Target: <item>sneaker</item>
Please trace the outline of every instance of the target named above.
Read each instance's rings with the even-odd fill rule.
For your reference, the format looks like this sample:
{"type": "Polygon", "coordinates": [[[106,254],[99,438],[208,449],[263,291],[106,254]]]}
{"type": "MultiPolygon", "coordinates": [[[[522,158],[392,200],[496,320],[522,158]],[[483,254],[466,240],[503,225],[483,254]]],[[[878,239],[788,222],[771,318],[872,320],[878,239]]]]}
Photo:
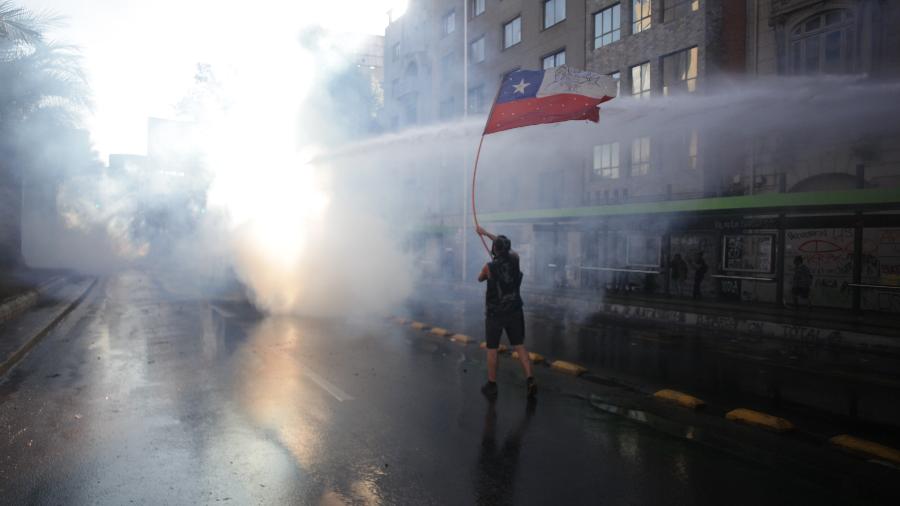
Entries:
{"type": "Polygon", "coordinates": [[[528,398],[535,398],[537,391],[537,386],[535,381],[533,377],[529,377],[526,381],[527,395],[528,398]]]}
{"type": "Polygon", "coordinates": [[[495,399],[498,394],[498,388],[496,382],[489,381],[481,387],[481,391],[483,395],[489,399],[495,399]]]}

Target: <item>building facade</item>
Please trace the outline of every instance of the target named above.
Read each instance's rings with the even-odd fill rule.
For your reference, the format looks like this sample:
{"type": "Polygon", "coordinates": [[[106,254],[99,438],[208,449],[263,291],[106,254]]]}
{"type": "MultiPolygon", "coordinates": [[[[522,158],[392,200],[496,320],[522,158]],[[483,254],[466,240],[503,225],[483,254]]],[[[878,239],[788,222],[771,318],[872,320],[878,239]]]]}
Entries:
{"type": "MultiPolygon", "coordinates": [[[[393,130],[454,120],[460,116],[487,113],[502,75],[517,68],[546,68],[566,64],[619,78],[619,100],[601,108],[601,126],[585,135],[560,125],[565,141],[542,139],[528,128],[515,134],[527,148],[486,163],[515,166],[515,173],[488,170],[478,181],[479,212],[513,236],[532,286],[675,297],[692,297],[781,305],[792,300],[794,259],[801,256],[813,272],[812,302],[817,305],[856,311],[900,312],[900,136],[895,123],[853,124],[856,117],[885,118],[881,110],[895,95],[851,98],[852,88],[870,89],[900,76],[900,4],[879,0],[467,0],[469,4],[422,0],[387,28],[385,47],[385,117],[393,130]],[[843,100],[822,108],[806,102],[815,86],[843,100]],[[672,279],[674,257],[687,261],[688,278],[672,279]],[[707,273],[693,282],[703,264],[707,273]],[[691,97],[711,96],[706,102],[691,97]]],[[[455,253],[439,262],[468,277],[481,246],[470,240],[461,256],[467,218],[453,198],[423,216],[430,250],[455,253]]],[[[471,154],[444,148],[474,142],[461,132],[451,143],[446,131],[432,141],[441,145],[439,160],[419,164],[404,178],[435,186],[436,195],[469,193],[446,188],[457,176],[438,175],[462,165],[471,154]]]]}

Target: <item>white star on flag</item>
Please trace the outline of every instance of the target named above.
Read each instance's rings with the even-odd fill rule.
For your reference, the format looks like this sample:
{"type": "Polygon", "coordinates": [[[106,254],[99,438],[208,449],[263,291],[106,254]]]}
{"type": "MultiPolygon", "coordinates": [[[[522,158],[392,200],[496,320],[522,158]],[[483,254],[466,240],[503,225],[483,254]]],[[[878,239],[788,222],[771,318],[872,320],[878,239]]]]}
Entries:
{"type": "Polygon", "coordinates": [[[514,90],[515,89],[514,93],[520,93],[525,94],[525,89],[532,84],[527,82],[523,78],[520,82],[520,83],[513,85],[514,90]]]}

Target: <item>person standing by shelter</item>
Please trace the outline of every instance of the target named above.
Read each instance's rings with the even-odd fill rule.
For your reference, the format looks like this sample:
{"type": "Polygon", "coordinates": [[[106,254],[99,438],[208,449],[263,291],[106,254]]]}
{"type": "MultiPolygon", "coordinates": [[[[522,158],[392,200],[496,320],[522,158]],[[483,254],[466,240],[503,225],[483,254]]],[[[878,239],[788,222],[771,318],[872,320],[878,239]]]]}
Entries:
{"type": "Polygon", "coordinates": [[[488,371],[488,380],[481,390],[484,395],[490,399],[496,398],[498,391],[496,380],[498,361],[498,350],[502,333],[505,331],[510,344],[517,353],[526,378],[526,391],[529,398],[536,396],[537,387],[533,377],[530,356],[524,345],[525,331],[523,303],[520,293],[520,288],[523,275],[520,269],[519,257],[511,248],[511,241],[503,235],[493,235],[478,225],[476,232],[480,235],[488,237],[493,242],[491,252],[492,260],[484,266],[478,277],[479,282],[487,281],[485,308],[485,331],[488,371]]]}
{"type": "Polygon", "coordinates": [[[794,308],[799,307],[799,299],[802,298],[806,299],[807,307],[811,306],[810,292],[812,284],[813,277],[809,268],[804,263],[803,256],[797,255],[794,260],[794,271],[792,281],[792,296],[794,308]]]}
{"type": "Polygon", "coordinates": [[[702,283],[708,270],[708,266],[705,260],[703,251],[698,251],[695,262],[695,267],[693,287],[692,298],[696,300],[700,299],[702,295],[701,290],[702,283]]]}

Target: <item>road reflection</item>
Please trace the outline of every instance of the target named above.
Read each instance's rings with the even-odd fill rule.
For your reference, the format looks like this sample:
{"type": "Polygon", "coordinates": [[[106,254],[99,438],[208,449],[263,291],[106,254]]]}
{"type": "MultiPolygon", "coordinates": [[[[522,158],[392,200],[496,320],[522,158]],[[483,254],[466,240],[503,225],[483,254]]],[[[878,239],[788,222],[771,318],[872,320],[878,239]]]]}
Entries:
{"type": "Polygon", "coordinates": [[[524,414],[516,426],[508,432],[500,446],[497,440],[497,428],[498,420],[496,402],[489,402],[486,412],[475,478],[476,505],[514,505],[514,489],[523,439],[536,409],[536,399],[531,399],[527,402],[524,414]]]}
{"type": "Polygon", "coordinates": [[[333,330],[292,317],[269,317],[250,329],[247,340],[239,349],[235,358],[238,372],[236,385],[238,402],[251,421],[287,450],[296,463],[301,476],[312,479],[280,484],[284,490],[294,489],[289,495],[304,498],[302,503],[326,505],[354,504],[371,505],[384,504],[378,482],[383,474],[382,470],[359,462],[348,466],[343,452],[349,435],[339,429],[335,409],[345,398],[338,393],[329,390],[333,387],[319,375],[324,372],[309,368],[315,361],[308,357],[317,340],[327,339],[333,330]],[[344,467],[340,473],[334,473],[336,464],[344,467]]]}

